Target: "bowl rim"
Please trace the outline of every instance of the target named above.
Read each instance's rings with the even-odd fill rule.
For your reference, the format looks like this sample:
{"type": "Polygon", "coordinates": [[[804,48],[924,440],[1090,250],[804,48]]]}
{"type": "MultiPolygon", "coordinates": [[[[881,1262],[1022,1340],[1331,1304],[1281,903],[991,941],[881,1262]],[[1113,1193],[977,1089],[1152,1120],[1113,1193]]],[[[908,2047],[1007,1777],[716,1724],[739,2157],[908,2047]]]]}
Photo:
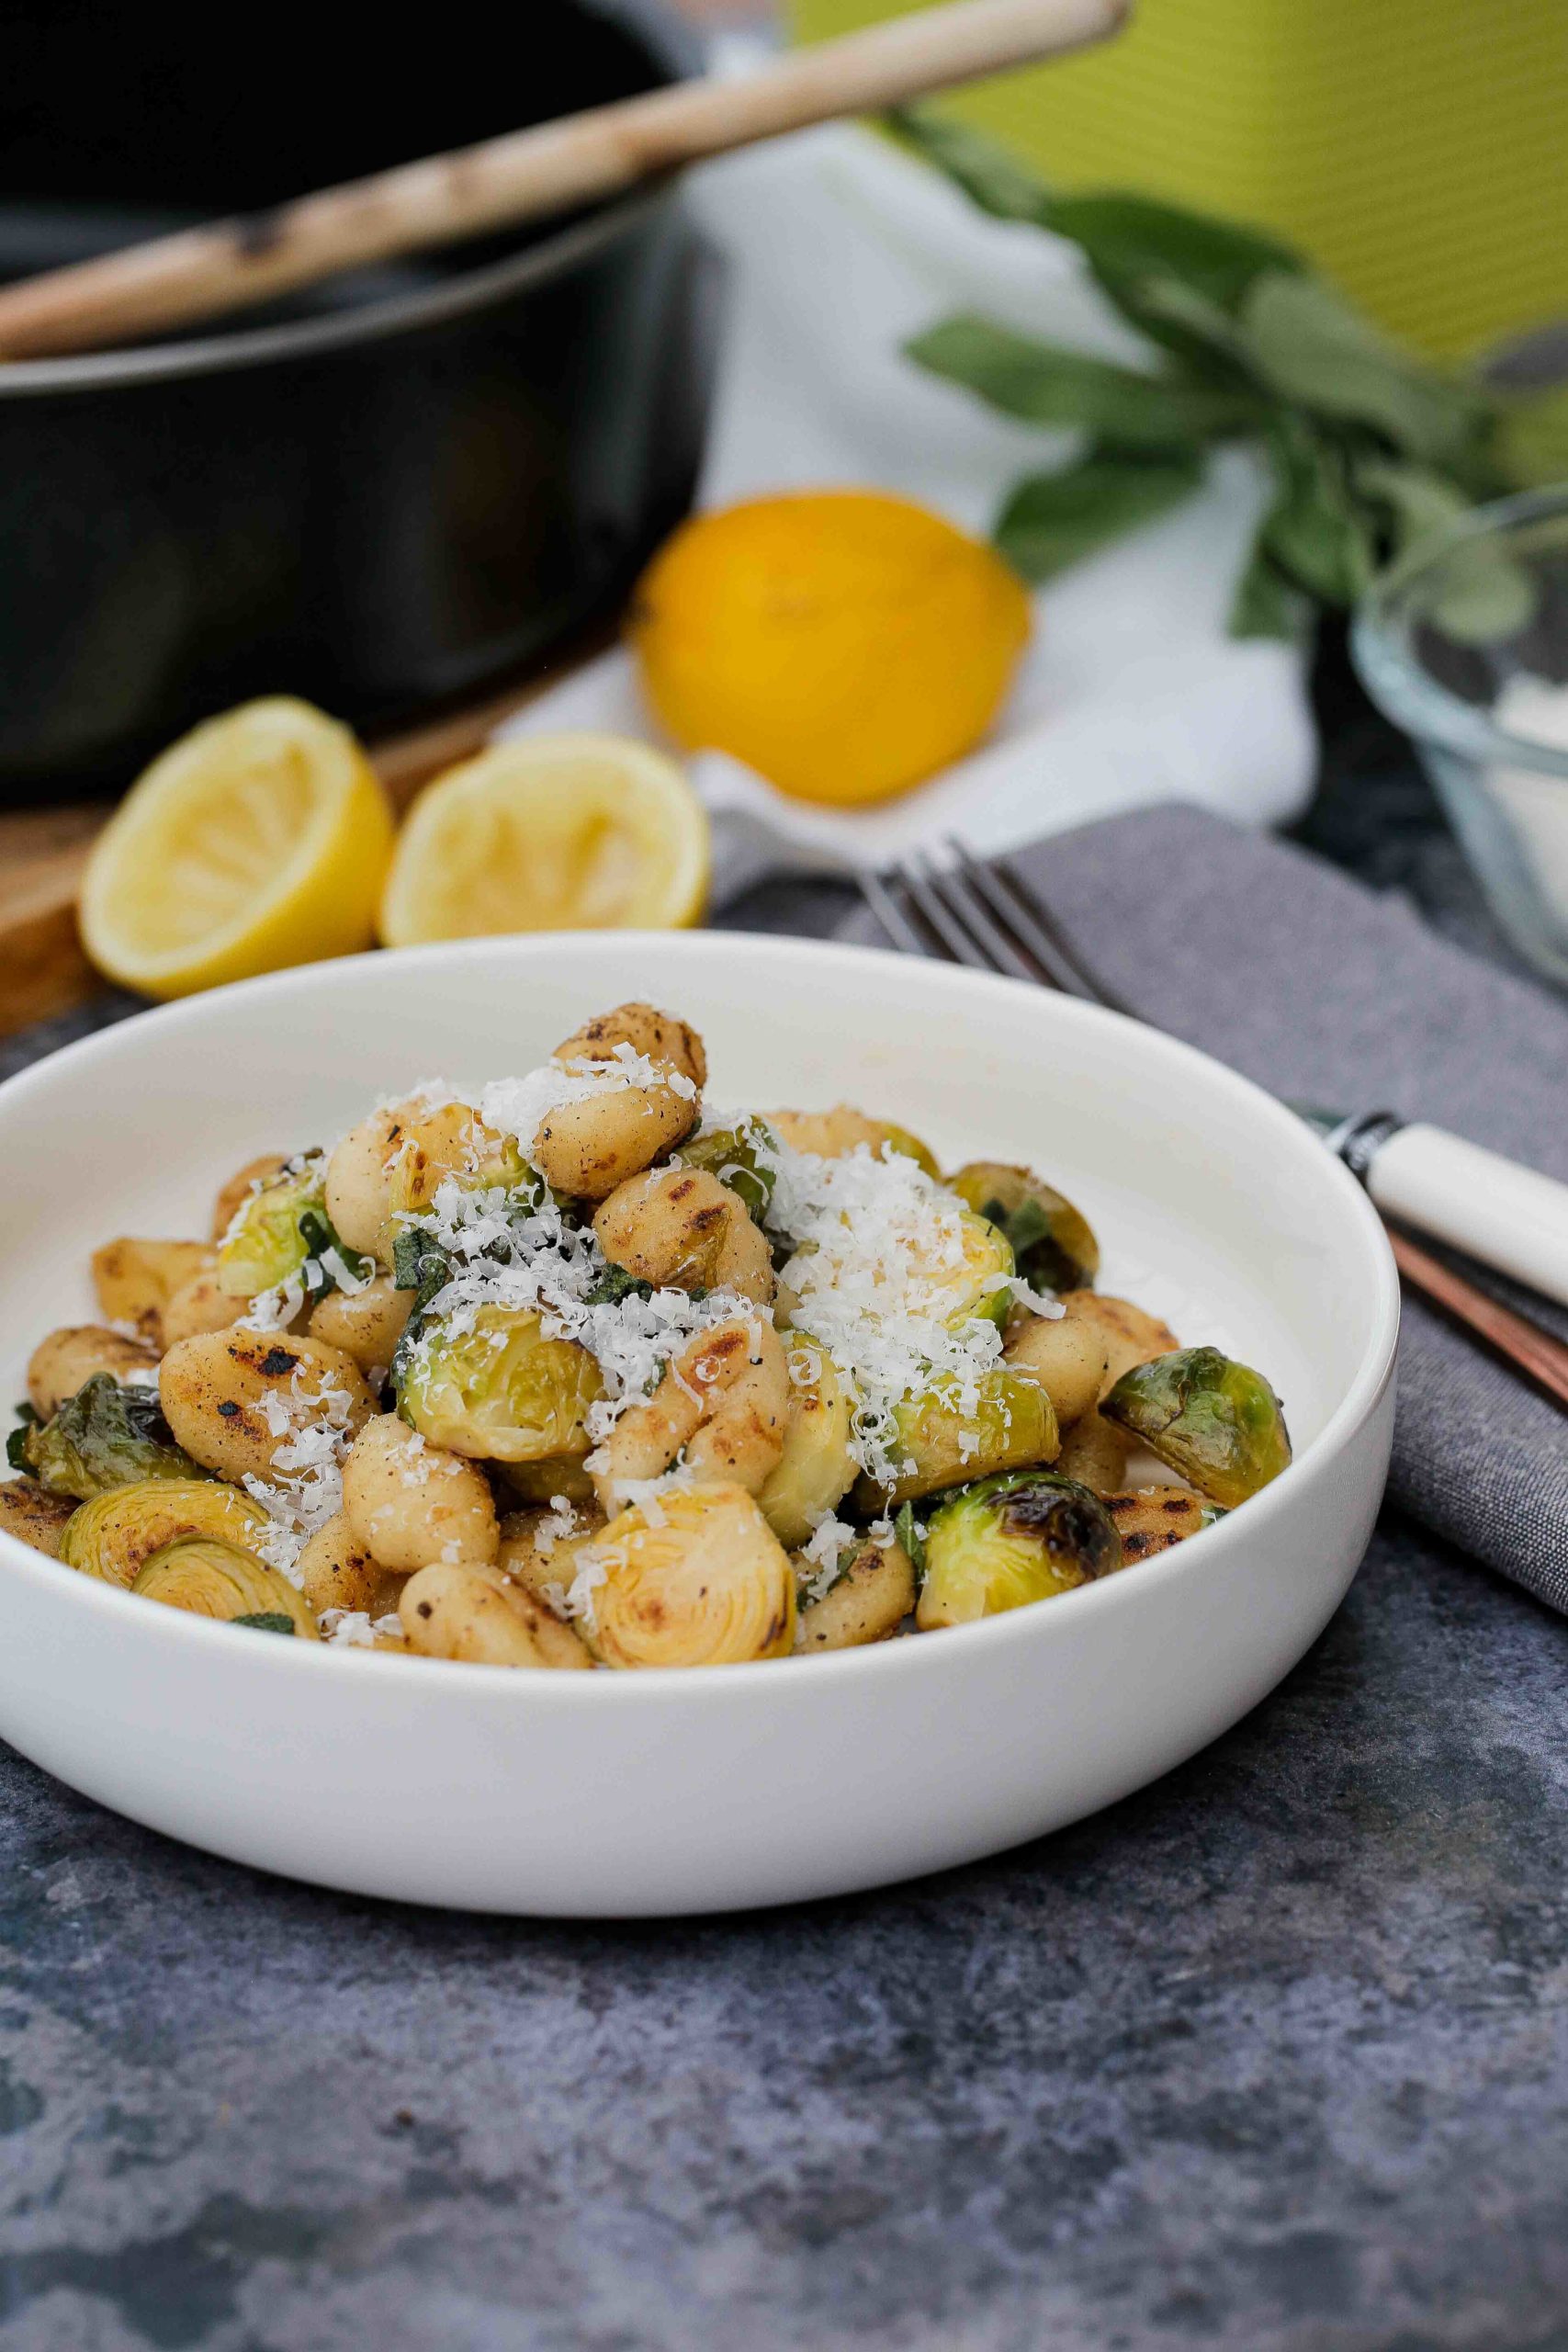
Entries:
{"type": "MultiPolygon", "coordinates": [[[[1359,1231],[1372,1309],[1371,1329],[1357,1372],[1321,1430],[1287,1469],[1245,1506],[1246,1535],[1236,1534],[1241,1510],[1126,1574],[1111,1576],[1053,1597],[1050,1607],[1030,1606],[943,1631],[941,1641],[902,1639],[815,1656],[795,1653],[785,1664],[818,1678],[930,1673],[955,1652],[976,1657],[982,1645],[1052,1639],[1049,1628],[1084,1623],[1089,1612],[1134,1608],[1146,1582],[1192,1575],[1191,1547],[1251,1544],[1344,1450],[1374,1412],[1393,1375],[1401,1306],[1399,1276],[1382,1222],[1360,1183],[1281,1102],[1217,1058],[1134,1017],[1012,978],[852,943],[745,933],[624,931],[613,934],[617,948],[699,964],[746,955],[783,965],[826,961],[845,966],[846,1001],[853,1001],[853,975],[869,961],[941,976],[941,984],[980,1000],[1044,999],[1066,1026],[1136,1030],[1155,1038],[1179,1066],[1217,1078],[1243,1111],[1272,1126],[1281,1141],[1321,1155],[1320,1172],[1359,1231]]],[[[605,949],[604,932],[566,931],[430,944],[299,967],[157,1006],[56,1050],[0,1083],[0,1123],[65,1068],[89,1069],[112,1056],[125,1030],[170,1032],[198,1025],[216,1004],[261,1002],[328,982],[345,967],[477,964],[501,954],[539,962],[568,947],[605,949]]],[[[422,1658],[444,1681],[418,1687],[490,1692],[518,1685],[531,1705],[574,1706],[584,1686],[600,1693],[588,1704],[659,1705],[677,1690],[696,1706],[735,1695],[735,1674],[778,1663],[657,1668],[588,1676],[513,1668],[422,1658]]],[[[173,1609],[151,1611],[130,1591],[63,1569],[58,1561],[0,1530],[0,1576],[20,1573],[71,1597],[65,1606],[107,1611],[123,1624],[129,1610],[145,1637],[191,1644],[193,1660],[215,1642],[218,1656],[238,1663],[227,1624],[173,1609]]],[[[271,1645],[275,1671],[359,1675],[377,1653],[345,1645],[293,1641],[271,1645]]],[[[381,1664],[401,1671],[408,1659],[384,1655],[381,1664]]]]}
{"type": "Polygon", "coordinates": [[[1378,707],[1413,738],[1483,765],[1503,764],[1528,768],[1555,780],[1568,782],[1568,752],[1502,728],[1492,717],[1438,682],[1409,650],[1406,633],[1397,620],[1399,602],[1410,586],[1463,546],[1491,538],[1503,543],[1514,530],[1550,518],[1568,518],[1568,484],[1523,492],[1475,507],[1421,540],[1379,574],[1358,602],[1348,639],[1353,662],[1363,687],[1378,707]]]}

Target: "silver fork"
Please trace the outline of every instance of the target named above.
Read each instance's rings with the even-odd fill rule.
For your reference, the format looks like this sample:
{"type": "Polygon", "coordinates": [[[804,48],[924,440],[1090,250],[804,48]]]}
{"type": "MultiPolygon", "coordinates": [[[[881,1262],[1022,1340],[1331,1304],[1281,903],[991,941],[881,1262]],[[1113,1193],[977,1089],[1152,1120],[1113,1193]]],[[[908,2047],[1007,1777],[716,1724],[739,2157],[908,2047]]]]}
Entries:
{"type": "MultiPolygon", "coordinates": [[[[1037,984],[1142,1019],[1096,974],[1038,897],[1004,858],[982,863],[957,837],[943,842],[952,863],[942,866],[928,854],[915,854],[884,876],[863,870],[859,887],[876,920],[897,948],[1037,984]]],[[[1405,1283],[1463,1325],[1562,1404],[1568,1407],[1568,1347],[1421,1248],[1383,1215],[1391,1247],[1405,1283]]],[[[1292,1106],[1356,1174],[1384,1215],[1370,1178],[1378,1154],[1394,1136],[1430,1137],[1428,1159],[1445,1150],[1481,1157],[1501,1170],[1534,1215],[1568,1214],[1568,1190],[1433,1129],[1408,1127],[1388,1112],[1346,1116],[1292,1106]]],[[[1495,1249],[1476,1248],[1474,1236],[1455,1230],[1450,1222],[1441,1236],[1526,1283],[1540,1280],[1533,1264],[1510,1263],[1495,1249]]],[[[1424,1164],[1429,1198],[1431,1168],[1424,1164]]]]}

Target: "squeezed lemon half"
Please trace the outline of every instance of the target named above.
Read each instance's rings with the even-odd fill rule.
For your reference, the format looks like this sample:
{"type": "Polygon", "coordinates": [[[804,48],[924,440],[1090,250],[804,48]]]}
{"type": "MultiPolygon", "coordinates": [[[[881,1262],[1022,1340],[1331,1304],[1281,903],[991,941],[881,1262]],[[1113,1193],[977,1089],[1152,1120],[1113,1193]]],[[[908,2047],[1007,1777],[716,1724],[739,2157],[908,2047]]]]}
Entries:
{"type": "Polygon", "coordinates": [[[378,933],[389,947],[466,936],[561,929],[620,927],[677,928],[701,920],[711,866],[707,812],[676,764],[640,742],[607,734],[565,733],[501,743],[438,777],[418,797],[401,831],[381,904],[378,933]]]}
{"type": "Polygon", "coordinates": [[[357,951],[373,944],[375,911],[391,852],[392,820],[385,794],[352,731],[302,700],[274,697],[252,702],[199,726],[162,754],[142,775],[95,844],[83,882],[78,912],[84,943],[94,963],[112,979],[153,997],[172,998],[268,971],[357,951]]]}

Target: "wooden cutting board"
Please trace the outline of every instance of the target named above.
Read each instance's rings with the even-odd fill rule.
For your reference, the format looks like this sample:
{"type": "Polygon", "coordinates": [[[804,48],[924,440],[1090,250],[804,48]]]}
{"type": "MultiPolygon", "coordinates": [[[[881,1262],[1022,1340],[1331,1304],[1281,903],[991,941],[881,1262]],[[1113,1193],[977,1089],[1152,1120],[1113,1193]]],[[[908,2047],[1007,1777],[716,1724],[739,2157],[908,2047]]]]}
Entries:
{"type": "MultiPolygon", "coordinates": [[[[107,803],[0,814],[0,1036],[68,1010],[106,987],[82,952],[75,920],[75,896],[91,842],[110,812],[107,803]]],[[[611,640],[601,628],[572,648],[570,660],[485,700],[412,730],[370,742],[370,754],[395,807],[401,810],[429,778],[479,750],[500,723],[558,682],[564,667],[575,666],[611,640]]]]}

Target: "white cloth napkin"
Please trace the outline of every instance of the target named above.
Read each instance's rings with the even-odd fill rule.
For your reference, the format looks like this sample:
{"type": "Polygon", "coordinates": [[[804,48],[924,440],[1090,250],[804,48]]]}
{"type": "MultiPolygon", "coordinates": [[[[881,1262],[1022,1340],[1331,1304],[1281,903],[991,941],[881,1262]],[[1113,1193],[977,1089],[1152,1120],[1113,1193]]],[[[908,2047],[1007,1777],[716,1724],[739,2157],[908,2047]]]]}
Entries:
{"type": "MultiPolygon", "coordinates": [[[[907,337],[956,309],[980,310],[1021,328],[1113,357],[1138,359],[1138,342],[1109,311],[1070,246],[1034,229],[987,219],[940,177],[863,130],[836,127],[798,135],[693,174],[686,200],[729,265],[729,302],[711,437],[698,496],[703,506],[801,486],[878,485],[910,496],[983,534],[1014,478],[1063,461],[1073,441],[1014,424],[900,356],[907,337]]],[[[953,831],[987,853],[1104,814],[1177,798],[1258,826],[1285,822],[1305,804],[1315,752],[1300,654],[1280,644],[1227,639],[1225,613],[1265,492],[1254,461],[1238,451],[1218,458],[1204,491],[1173,515],[1085,563],[1035,595],[1035,634],[995,734],[979,751],[907,796],[872,810],[840,812],[792,801],[723,753],[698,753],[689,770],[715,817],[720,899],[769,870],[844,868],[882,863],[953,831]]],[[[617,650],[587,666],[502,729],[503,735],[598,727],[660,740],[626,655],[617,650]]]]}

